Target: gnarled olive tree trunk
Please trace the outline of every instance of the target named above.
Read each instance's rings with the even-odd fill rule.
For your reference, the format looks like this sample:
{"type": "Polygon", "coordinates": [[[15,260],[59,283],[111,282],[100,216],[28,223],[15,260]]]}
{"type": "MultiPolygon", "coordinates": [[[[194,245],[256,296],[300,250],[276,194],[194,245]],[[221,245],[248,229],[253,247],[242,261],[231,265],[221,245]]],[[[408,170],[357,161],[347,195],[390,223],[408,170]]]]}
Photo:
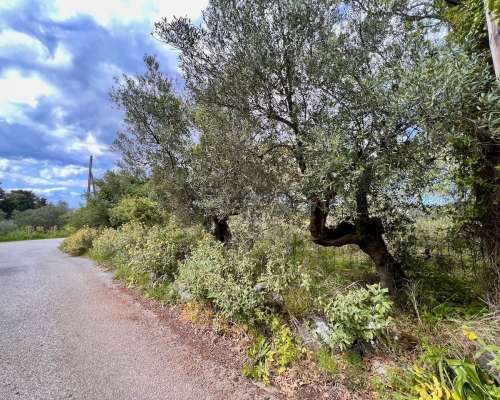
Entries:
{"type": "Polygon", "coordinates": [[[228,224],[228,217],[219,217],[213,216],[211,219],[212,225],[211,232],[215,238],[219,241],[223,243],[228,243],[231,238],[231,233],[230,228],[228,224]]]}
{"type": "Polygon", "coordinates": [[[328,207],[328,201],[317,201],[312,204],[309,229],[313,243],[323,246],[329,246],[340,247],[349,244],[355,244],[372,259],[375,264],[380,280],[381,285],[386,288],[392,293],[402,286],[405,276],[401,264],[396,261],[389,251],[383,237],[383,228],[379,219],[373,218],[358,218],[352,222],[346,221],[340,223],[334,227],[327,225],[328,207]]]}
{"type": "Polygon", "coordinates": [[[312,203],[309,230],[313,242],[323,246],[332,246],[339,247],[349,244],[355,244],[372,259],[375,264],[381,285],[393,293],[402,286],[405,276],[402,266],[390,253],[383,237],[384,231],[382,221],[378,218],[373,218],[369,216],[368,195],[371,183],[372,171],[371,167],[367,167],[363,172],[357,184],[356,199],[356,217],[349,221],[344,221],[333,227],[327,225],[330,201],[336,195],[332,192],[326,200],[315,199],[312,203]]]}

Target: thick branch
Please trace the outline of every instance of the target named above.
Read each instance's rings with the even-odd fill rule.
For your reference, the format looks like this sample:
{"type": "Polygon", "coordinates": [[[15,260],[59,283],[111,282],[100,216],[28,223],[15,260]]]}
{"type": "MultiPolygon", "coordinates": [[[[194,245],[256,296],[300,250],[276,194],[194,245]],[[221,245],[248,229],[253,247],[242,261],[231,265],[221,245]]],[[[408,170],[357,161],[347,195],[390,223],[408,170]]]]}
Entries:
{"type": "Polygon", "coordinates": [[[311,236],[313,242],[319,245],[328,247],[332,246],[339,247],[349,244],[358,244],[360,241],[360,237],[358,236],[356,226],[351,223],[346,221],[342,222],[335,227],[330,227],[326,225],[328,213],[328,202],[326,201],[316,200],[312,207],[311,212],[309,229],[311,236]]]}

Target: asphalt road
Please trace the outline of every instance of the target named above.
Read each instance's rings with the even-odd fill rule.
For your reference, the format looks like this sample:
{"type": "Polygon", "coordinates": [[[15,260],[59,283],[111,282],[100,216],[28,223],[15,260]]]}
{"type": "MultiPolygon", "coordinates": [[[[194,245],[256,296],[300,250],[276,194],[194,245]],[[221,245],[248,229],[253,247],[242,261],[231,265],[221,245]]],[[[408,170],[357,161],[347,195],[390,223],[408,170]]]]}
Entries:
{"type": "Polygon", "coordinates": [[[238,378],[238,373],[195,352],[180,339],[178,334],[152,312],[134,300],[131,295],[113,285],[109,274],[102,272],[87,259],[69,257],[58,250],[59,239],[0,243],[0,400],[37,399],[115,399],[119,400],[174,399],[262,399],[270,397],[247,380],[238,378]]]}

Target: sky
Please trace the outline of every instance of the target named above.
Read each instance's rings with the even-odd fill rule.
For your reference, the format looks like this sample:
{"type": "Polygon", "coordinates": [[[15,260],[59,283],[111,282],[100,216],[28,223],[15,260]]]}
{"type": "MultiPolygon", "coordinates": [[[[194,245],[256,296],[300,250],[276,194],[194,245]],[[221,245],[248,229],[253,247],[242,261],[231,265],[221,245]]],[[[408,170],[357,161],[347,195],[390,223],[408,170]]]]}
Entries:
{"type": "Polygon", "coordinates": [[[100,177],[106,170],[115,168],[118,157],[110,147],[121,124],[122,115],[109,100],[108,93],[114,82],[113,78],[124,74],[138,74],[144,71],[143,54],[155,54],[163,69],[177,84],[183,85],[177,66],[177,53],[151,36],[154,22],[164,17],[182,16],[197,20],[209,0],[0,0],[0,186],[5,189],[29,189],[53,202],[66,201],[74,208],[81,204],[86,185],[88,158],[91,153],[94,157],[94,175],[100,177]]]}

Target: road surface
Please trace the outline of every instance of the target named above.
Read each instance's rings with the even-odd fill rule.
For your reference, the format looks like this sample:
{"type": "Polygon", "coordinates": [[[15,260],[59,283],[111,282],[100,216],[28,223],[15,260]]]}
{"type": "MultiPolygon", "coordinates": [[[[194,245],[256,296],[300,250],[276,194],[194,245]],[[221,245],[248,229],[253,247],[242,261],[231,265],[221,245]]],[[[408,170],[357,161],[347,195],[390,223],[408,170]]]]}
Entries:
{"type": "Polygon", "coordinates": [[[37,399],[93,399],[139,400],[160,399],[198,400],[207,399],[265,399],[273,396],[240,376],[237,370],[225,366],[208,356],[195,351],[175,330],[148,308],[135,301],[132,295],[114,285],[108,273],[103,272],[88,259],[68,257],[57,249],[61,239],[0,243],[0,400],[37,399]]]}

